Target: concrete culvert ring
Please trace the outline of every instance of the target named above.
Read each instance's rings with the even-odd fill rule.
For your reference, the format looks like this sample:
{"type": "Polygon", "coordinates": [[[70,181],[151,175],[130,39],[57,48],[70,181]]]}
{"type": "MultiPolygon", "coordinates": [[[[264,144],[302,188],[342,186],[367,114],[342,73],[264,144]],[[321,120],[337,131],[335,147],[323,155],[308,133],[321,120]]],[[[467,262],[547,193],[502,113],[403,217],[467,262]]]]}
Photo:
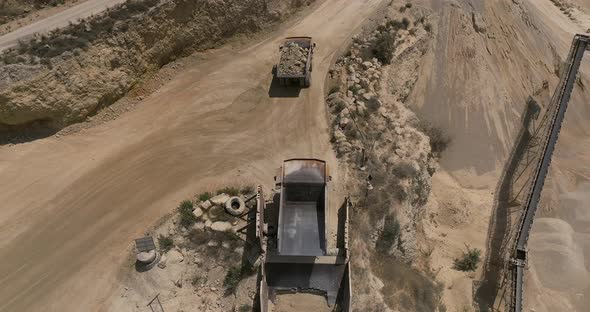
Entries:
{"type": "Polygon", "coordinates": [[[230,214],[234,216],[239,216],[243,214],[246,210],[246,206],[244,201],[241,197],[234,196],[229,199],[225,204],[225,210],[230,214]]]}
{"type": "Polygon", "coordinates": [[[143,264],[149,264],[153,262],[156,258],[157,255],[155,250],[150,250],[150,251],[138,253],[136,257],[137,261],[143,264]]]}

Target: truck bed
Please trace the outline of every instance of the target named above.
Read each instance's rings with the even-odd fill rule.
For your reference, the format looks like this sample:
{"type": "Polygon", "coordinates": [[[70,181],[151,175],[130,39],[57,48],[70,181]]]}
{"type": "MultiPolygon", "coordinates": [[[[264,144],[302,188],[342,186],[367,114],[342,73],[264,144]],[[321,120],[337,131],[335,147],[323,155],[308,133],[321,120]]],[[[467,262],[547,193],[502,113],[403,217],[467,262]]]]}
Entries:
{"type": "Polygon", "coordinates": [[[281,214],[280,229],[279,254],[284,255],[315,255],[320,256],[325,254],[325,240],[324,211],[317,202],[286,202],[283,210],[281,214]]]}
{"type": "Polygon", "coordinates": [[[309,64],[311,57],[312,49],[311,42],[311,38],[307,37],[294,37],[292,38],[287,38],[282,47],[280,55],[280,59],[277,68],[277,78],[304,78],[309,68],[309,64]]]}

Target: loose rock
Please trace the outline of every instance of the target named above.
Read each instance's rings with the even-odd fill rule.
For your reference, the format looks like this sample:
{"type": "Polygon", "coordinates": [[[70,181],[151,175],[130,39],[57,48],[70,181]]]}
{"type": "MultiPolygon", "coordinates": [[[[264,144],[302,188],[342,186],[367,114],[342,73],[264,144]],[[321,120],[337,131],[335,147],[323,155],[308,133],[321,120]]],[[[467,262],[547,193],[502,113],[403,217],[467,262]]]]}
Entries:
{"type": "Polygon", "coordinates": [[[157,266],[161,269],[164,269],[166,267],[167,263],[167,259],[166,255],[162,255],[159,262],[157,266]]]}
{"type": "Polygon", "coordinates": [[[278,73],[281,75],[303,75],[305,71],[305,66],[308,58],[309,50],[300,46],[293,42],[284,45],[281,52],[280,60],[278,66],[278,73]]]}
{"type": "Polygon", "coordinates": [[[193,214],[196,218],[200,218],[203,214],[204,213],[202,209],[198,207],[193,211],[193,214]]]}
{"type": "Polygon", "coordinates": [[[207,201],[202,202],[200,205],[201,208],[206,211],[207,210],[210,208],[211,208],[212,204],[210,200],[205,200],[207,201]]]}
{"type": "Polygon", "coordinates": [[[222,232],[227,232],[232,230],[233,229],[233,225],[232,227],[231,223],[223,221],[216,221],[218,222],[214,222],[211,226],[211,228],[213,231],[222,232]]]}
{"type": "Polygon", "coordinates": [[[210,199],[209,201],[215,205],[222,205],[230,199],[230,196],[226,194],[223,193],[215,196],[210,199]]]}
{"type": "Polygon", "coordinates": [[[166,255],[168,260],[167,260],[169,264],[173,264],[180,263],[184,260],[184,258],[183,254],[179,251],[175,249],[173,249],[166,253],[166,255]]]}

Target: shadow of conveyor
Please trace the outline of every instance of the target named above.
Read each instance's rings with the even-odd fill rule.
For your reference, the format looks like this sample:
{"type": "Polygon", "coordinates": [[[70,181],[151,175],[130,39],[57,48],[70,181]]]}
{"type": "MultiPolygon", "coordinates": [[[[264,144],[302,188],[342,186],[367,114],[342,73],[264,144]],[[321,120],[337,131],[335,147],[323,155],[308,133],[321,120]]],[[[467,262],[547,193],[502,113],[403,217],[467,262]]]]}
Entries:
{"type": "Polygon", "coordinates": [[[507,247],[513,246],[507,241],[510,237],[510,230],[512,226],[510,216],[510,208],[514,206],[512,193],[513,187],[518,177],[518,171],[531,145],[531,140],[533,137],[530,130],[532,123],[539,115],[540,107],[532,98],[528,98],[524,113],[521,119],[521,128],[513,147],[512,152],[504,168],[503,173],[496,188],[493,212],[489,224],[486,259],[483,265],[483,277],[474,294],[474,300],[477,304],[480,311],[497,311],[499,307],[494,307],[497,298],[502,287],[501,281],[505,276],[505,270],[507,247]]]}

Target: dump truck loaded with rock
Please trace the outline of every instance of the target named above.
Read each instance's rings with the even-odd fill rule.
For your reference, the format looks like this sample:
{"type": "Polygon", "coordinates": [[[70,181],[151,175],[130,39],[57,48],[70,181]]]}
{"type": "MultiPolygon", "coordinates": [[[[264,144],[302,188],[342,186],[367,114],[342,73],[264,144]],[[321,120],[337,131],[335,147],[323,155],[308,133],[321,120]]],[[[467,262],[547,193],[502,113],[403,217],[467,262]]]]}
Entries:
{"type": "Polygon", "coordinates": [[[311,76],[313,56],[315,45],[312,41],[312,37],[287,37],[280,48],[280,58],[278,63],[275,68],[275,75],[280,85],[286,86],[290,85],[302,87],[309,87],[311,83],[311,76]]]}
{"type": "Polygon", "coordinates": [[[340,201],[329,202],[330,178],[326,161],[314,159],[291,159],[285,161],[276,179],[276,192],[273,200],[267,203],[259,186],[257,198],[257,236],[261,245],[262,257],[260,288],[260,303],[261,311],[282,311],[276,295],[286,294],[297,295],[312,294],[323,295],[326,299],[325,306],[319,307],[317,311],[348,311],[350,306],[350,275],[347,232],[349,201],[344,198],[340,201]]]}

